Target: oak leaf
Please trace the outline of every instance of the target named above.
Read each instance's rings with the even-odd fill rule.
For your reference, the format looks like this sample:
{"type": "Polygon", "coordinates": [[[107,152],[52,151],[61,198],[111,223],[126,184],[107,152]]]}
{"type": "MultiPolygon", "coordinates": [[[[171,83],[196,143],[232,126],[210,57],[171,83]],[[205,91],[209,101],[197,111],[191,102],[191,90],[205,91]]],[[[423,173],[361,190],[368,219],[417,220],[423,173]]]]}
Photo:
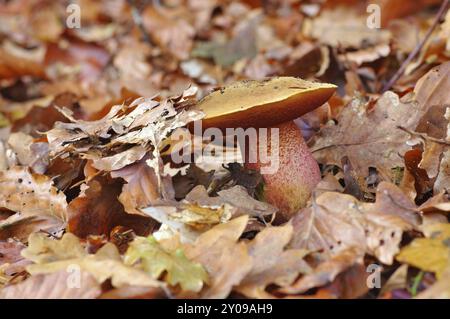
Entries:
{"type": "Polygon", "coordinates": [[[244,215],[223,224],[219,224],[206,232],[200,235],[194,243],[187,245],[185,251],[188,258],[200,263],[206,270],[210,277],[210,281],[200,295],[203,298],[226,298],[230,293],[234,286],[238,285],[246,276],[251,271],[252,265],[252,259],[248,253],[248,249],[246,244],[238,241],[248,223],[248,216],[244,215]]]}
{"type": "Polygon", "coordinates": [[[181,247],[174,251],[168,251],[159,244],[154,237],[151,236],[146,238],[142,237],[137,237],[131,243],[125,255],[125,263],[129,265],[139,265],[154,278],[158,279],[163,273],[167,273],[164,277],[167,282],[172,286],[179,284],[184,291],[189,291],[198,292],[203,288],[203,283],[208,281],[208,275],[201,265],[193,262],[187,259],[181,247]]]}
{"type": "Polygon", "coordinates": [[[303,249],[284,249],[292,238],[293,232],[293,227],[289,223],[284,226],[278,227],[268,227],[262,230],[253,240],[248,243],[248,251],[253,260],[253,266],[251,270],[235,290],[250,298],[271,298],[273,296],[265,291],[266,287],[271,284],[275,284],[281,287],[287,286],[293,283],[300,273],[303,274],[311,272],[311,268],[303,259],[309,252],[303,249]]]}
{"type": "Polygon", "coordinates": [[[27,266],[27,270],[31,275],[42,274],[48,274],[68,269],[67,267],[77,267],[93,276],[100,285],[106,280],[111,279],[112,286],[119,287],[126,285],[132,285],[156,287],[163,287],[162,283],[154,279],[141,270],[125,265],[115,245],[109,243],[100,248],[95,255],[87,253],[77,237],[70,233],[66,233],[61,240],[53,240],[40,233],[35,233],[30,235],[28,248],[22,251],[22,255],[35,263],[27,266]]]}
{"type": "Polygon", "coordinates": [[[426,226],[425,231],[426,238],[417,238],[409,245],[403,248],[397,256],[396,259],[401,262],[409,264],[425,271],[434,272],[439,280],[444,274],[450,266],[450,250],[449,246],[450,236],[450,224],[446,223],[439,223],[426,226]]]}
{"type": "Polygon", "coordinates": [[[314,141],[312,147],[313,156],[321,163],[340,165],[342,157],[347,156],[361,179],[367,177],[369,167],[375,167],[386,180],[390,180],[392,176],[391,170],[396,167],[403,167],[402,155],[411,148],[406,143],[409,139],[409,134],[401,130],[399,126],[414,130],[421,113],[421,108],[417,102],[403,101],[394,93],[386,92],[371,110],[365,102],[355,99],[341,112],[337,119],[338,124],[329,123],[323,128],[314,141]],[[377,129],[372,129],[375,122],[377,129]]]}

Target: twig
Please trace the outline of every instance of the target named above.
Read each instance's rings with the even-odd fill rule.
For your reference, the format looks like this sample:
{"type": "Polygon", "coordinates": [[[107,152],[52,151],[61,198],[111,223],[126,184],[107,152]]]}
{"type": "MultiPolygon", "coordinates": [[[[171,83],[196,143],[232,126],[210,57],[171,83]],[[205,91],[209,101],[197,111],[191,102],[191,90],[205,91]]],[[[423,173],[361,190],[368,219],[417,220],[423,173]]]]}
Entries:
{"type": "Polygon", "coordinates": [[[130,4],[132,17],[134,23],[139,29],[143,37],[144,41],[148,43],[149,44],[153,45],[149,35],[146,30],[144,26],[140,8],[138,8],[138,7],[134,1],[130,0],[128,0],[129,6],[130,4]]]}
{"type": "Polygon", "coordinates": [[[450,142],[448,142],[444,140],[435,138],[427,135],[427,134],[415,132],[410,130],[406,128],[401,126],[397,126],[397,128],[413,136],[417,136],[423,139],[424,140],[428,140],[438,144],[449,146],[450,146],[450,142]]]}
{"type": "Polygon", "coordinates": [[[391,79],[383,88],[382,93],[386,92],[393,87],[393,86],[399,79],[404,73],[407,67],[416,57],[421,51],[443,17],[447,10],[448,5],[450,0],[444,0],[431,27],[430,27],[425,36],[422,40],[415,48],[410,54],[407,59],[403,62],[400,68],[391,79]]]}

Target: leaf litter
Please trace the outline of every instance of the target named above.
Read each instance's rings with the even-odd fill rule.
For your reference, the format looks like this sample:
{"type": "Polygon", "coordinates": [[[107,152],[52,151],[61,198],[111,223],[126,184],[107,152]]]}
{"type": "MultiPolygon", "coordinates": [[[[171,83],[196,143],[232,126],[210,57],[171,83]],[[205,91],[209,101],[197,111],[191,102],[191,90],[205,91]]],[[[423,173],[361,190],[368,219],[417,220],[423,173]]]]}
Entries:
{"type": "MultiPolygon", "coordinates": [[[[436,19],[441,1],[420,1],[399,5],[399,1],[270,1],[206,1],[180,0],[176,6],[85,0],[81,29],[65,27],[64,4],[41,1],[9,1],[0,5],[0,298],[399,298],[450,298],[449,197],[450,171],[449,30],[450,14],[441,6],[442,19],[436,19]],[[284,223],[277,222],[278,207],[264,201],[265,183],[262,174],[239,163],[218,163],[214,156],[178,166],[169,159],[178,134],[206,115],[191,108],[213,90],[242,79],[260,80],[283,75],[336,84],[337,92],[326,104],[296,121],[321,169],[321,181],[312,192],[307,204],[284,223]],[[367,4],[377,2],[384,12],[379,30],[367,28],[367,4]],[[380,264],[383,287],[377,291],[366,286],[368,265],[380,264]],[[67,289],[67,266],[81,270],[82,289],[67,289]]],[[[211,142],[195,135],[201,149],[211,142]]],[[[264,104],[260,96],[251,96],[255,104],[264,104]]],[[[239,98],[233,97],[227,104],[239,106],[239,98]]]]}

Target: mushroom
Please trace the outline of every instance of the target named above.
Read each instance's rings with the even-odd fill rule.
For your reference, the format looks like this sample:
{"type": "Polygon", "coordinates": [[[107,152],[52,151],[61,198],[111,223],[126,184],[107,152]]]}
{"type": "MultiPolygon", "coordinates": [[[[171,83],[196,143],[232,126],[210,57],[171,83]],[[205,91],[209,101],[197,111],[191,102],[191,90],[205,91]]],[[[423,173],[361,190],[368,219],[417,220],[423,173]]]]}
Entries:
{"type": "MultiPolygon", "coordinates": [[[[306,205],[312,191],[320,180],[320,169],[307,146],[300,131],[293,120],[307,113],[324,104],[335,92],[336,86],[331,84],[315,83],[292,77],[279,77],[261,81],[248,80],[237,82],[213,92],[202,99],[194,108],[206,113],[202,123],[203,128],[216,127],[221,129],[232,128],[279,128],[279,164],[277,172],[272,174],[263,174],[264,184],[264,200],[278,208],[280,213],[276,220],[281,222],[290,218],[293,214],[306,205]]],[[[255,163],[249,163],[246,156],[245,167],[260,170],[262,165],[259,160],[255,163]]],[[[268,137],[268,154],[270,154],[272,146],[268,137]]],[[[246,155],[250,154],[247,149],[246,155]]]]}

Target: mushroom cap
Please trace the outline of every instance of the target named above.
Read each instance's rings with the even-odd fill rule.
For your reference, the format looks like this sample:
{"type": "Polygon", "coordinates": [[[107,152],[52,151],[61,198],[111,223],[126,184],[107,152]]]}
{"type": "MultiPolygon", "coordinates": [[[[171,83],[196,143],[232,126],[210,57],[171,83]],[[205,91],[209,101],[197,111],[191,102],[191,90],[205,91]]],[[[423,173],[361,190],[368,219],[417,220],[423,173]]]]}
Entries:
{"type": "Polygon", "coordinates": [[[337,87],[331,84],[312,82],[293,77],[278,77],[261,81],[251,80],[239,81],[215,91],[203,98],[193,109],[204,111],[203,127],[233,128],[238,127],[269,127],[295,119],[324,104],[334,93],[337,87]]]}

